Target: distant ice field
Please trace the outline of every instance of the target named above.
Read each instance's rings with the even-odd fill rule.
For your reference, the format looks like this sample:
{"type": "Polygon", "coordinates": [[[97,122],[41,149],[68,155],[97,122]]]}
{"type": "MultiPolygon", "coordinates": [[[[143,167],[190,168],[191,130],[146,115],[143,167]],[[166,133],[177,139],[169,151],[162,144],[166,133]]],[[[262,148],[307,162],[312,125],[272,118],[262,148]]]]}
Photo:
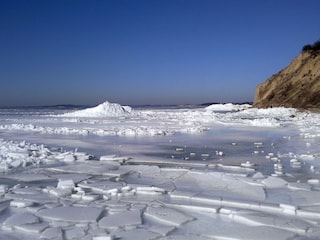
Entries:
{"type": "MultiPolygon", "coordinates": [[[[255,109],[247,104],[240,105],[230,104],[215,104],[207,107],[189,108],[174,107],[166,108],[143,107],[136,110],[116,104],[106,102],[96,107],[82,110],[76,109],[44,108],[4,109],[0,110],[0,132],[3,138],[11,140],[24,140],[34,143],[42,143],[51,146],[61,146],[67,150],[77,148],[99,157],[106,154],[115,154],[128,155],[143,158],[165,158],[169,160],[180,160],[186,163],[191,161],[236,164],[253,159],[259,161],[258,170],[269,175],[274,169],[264,161],[267,152],[274,151],[285,153],[293,152],[297,154],[308,155],[317,154],[319,144],[315,141],[320,137],[319,114],[308,112],[300,112],[295,109],[280,108],[268,109],[255,109]],[[257,154],[256,143],[261,143],[265,152],[257,154]],[[185,148],[181,151],[174,151],[178,148],[185,148]]],[[[320,166],[319,161],[312,161],[313,165],[320,166]]]]}

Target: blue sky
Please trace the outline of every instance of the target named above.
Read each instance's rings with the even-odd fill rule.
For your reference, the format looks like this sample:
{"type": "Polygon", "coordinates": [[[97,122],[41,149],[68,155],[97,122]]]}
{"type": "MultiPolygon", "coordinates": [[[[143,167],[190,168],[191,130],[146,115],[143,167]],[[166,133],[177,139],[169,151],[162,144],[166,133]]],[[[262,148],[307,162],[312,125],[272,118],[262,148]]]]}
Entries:
{"type": "Polygon", "coordinates": [[[1,0],[0,8],[0,106],[50,105],[55,104],[98,104],[106,100],[123,104],[180,104],[214,102],[235,102],[252,101],[256,86],[286,66],[300,51],[305,44],[312,43],[320,38],[320,1],[316,0],[147,0],[76,0],[30,0],[26,1],[10,0],[1,0]]]}

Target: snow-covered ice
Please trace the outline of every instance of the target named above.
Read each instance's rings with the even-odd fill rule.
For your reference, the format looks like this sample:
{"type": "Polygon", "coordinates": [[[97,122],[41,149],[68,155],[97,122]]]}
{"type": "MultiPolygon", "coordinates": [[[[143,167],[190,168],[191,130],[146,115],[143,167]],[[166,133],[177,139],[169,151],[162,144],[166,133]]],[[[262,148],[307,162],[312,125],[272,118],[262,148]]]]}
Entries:
{"type": "Polygon", "coordinates": [[[15,111],[12,115],[8,109],[0,111],[0,239],[177,239],[320,239],[320,144],[320,114],[288,108],[256,109],[249,105],[217,104],[206,107],[180,108],[132,108],[106,102],[92,108],[67,112],[63,110],[52,109],[15,111]]]}
{"type": "Polygon", "coordinates": [[[97,118],[106,117],[119,117],[132,114],[133,113],[133,109],[129,106],[121,106],[120,104],[116,103],[110,103],[107,101],[94,107],[67,113],[65,113],[61,116],[70,117],[83,117],[94,118],[99,117],[97,118]]]}

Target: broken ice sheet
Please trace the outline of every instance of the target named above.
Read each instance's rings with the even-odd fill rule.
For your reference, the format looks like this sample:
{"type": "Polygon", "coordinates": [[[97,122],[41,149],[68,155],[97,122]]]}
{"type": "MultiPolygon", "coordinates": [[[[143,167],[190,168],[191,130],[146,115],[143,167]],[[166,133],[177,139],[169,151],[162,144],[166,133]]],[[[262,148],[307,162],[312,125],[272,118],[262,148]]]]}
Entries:
{"type": "Polygon", "coordinates": [[[4,178],[11,179],[23,182],[42,182],[53,182],[57,180],[47,175],[43,174],[25,173],[20,173],[18,174],[12,174],[5,176],[3,176],[4,178]]]}
{"type": "Polygon", "coordinates": [[[5,198],[8,199],[19,200],[33,202],[39,204],[44,204],[49,203],[56,202],[56,199],[44,193],[34,194],[19,194],[7,193],[6,195],[5,193],[5,198]]]}
{"type": "Polygon", "coordinates": [[[44,230],[49,226],[49,223],[45,222],[40,222],[42,223],[27,224],[21,225],[17,225],[14,227],[16,230],[30,234],[38,234],[42,232],[44,230]]]}
{"type": "Polygon", "coordinates": [[[177,210],[171,208],[165,207],[148,207],[144,214],[145,217],[150,218],[163,224],[171,226],[175,226],[177,227],[190,221],[194,220],[194,218],[177,210]]]}
{"type": "MultiPolygon", "coordinates": [[[[98,161],[99,157],[92,161],[81,162],[77,160],[86,161],[88,154],[70,151],[64,154],[58,149],[50,150],[43,145],[31,145],[26,142],[4,142],[0,153],[8,153],[13,159],[11,166],[21,166],[21,172],[3,175],[4,182],[0,190],[2,197],[7,199],[2,216],[2,222],[19,213],[30,213],[37,217],[35,223],[17,225],[9,232],[9,237],[24,232],[32,238],[33,233],[45,239],[57,237],[58,239],[69,238],[104,240],[121,239],[221,239],[318,239],[320,235],[315,229],[319,224],[319,205],[318,160],[319,152],[316,145],[319,135],[318,127],[303,130],[301,137],[314,138],[306,151],[293,142],[300,137],[299,132],[302,125],[318,126],[320,116],[311,121],[305,115],[295,130],[295,137],[290,140],[297,159],[303,163],[301,171],[310,163],[309,157],[302,156],[314,154],[312,176],[305,175],[305,179],[289,179],[288,175],[275,178],[269,176],[270,172],[259,165],[263,161],[264,166],[270,165],[273,169],[272,159],[265,159],[260,150],[272,151],[266,147],[271,140],[275,143],[270,147],[279,161],[277,153],[287,147],[282,139],[283,131],[290,134],[291,128],[279,130],[274,127],[289,123],[291,127],[300,118],[286,118],[288,110],[282,109],[281,114],[277,114],[278,109],[260,111],[255,109],[236,113],[214,113],[201,109],[195,110],[154,110],[142,112],[133,118],[117,119],[88,119],[80,121],[74,117],[67,122],[49,117],[31,124],[26,123],[31,120],[18,117],[25,123],[14,126],[16,118],[0,131],[10,137],[20,138],[8,128],[25,131],[24,137],[40,142],[63,146],[92,148],[92,154],[106,156],[98,161]],[[226,155],[221,159],[214,159],[210,164],[204,161],[192,162],[176,159],[153,158],[148,155],[141,157],[140,153],[150,153],[161,145],[173,144],[178,146],[191,145],[210,145],[223,142],[226,138],[222,133],[229,133],[228,146],[234,149],[234,155],[230,157],[238,160],[238,165],[226,161],[231,152],[218,146],[226,155]],[[96,134],[137,134],[141,128],[140,134],[150,134],[155,128],[163,133],[184,132],[188,129],[194,129],[197,133],[207,127],[212,129],[205,134],[133,139],[121,138],[92,137],[96,134]],[[258,149],[260,154],[254,155],[242,146],[249,139],[265,143],[258,149]],[[78,214],[86,207],[103,209],[93,216],[85,219],[78,214]],[[248,161],[257,164],[261,173],[242,169],[239,163],[248,161]],[[23,160],[28,160],[26,152],[31,154],[36,164],[44,163],[37,169],[31,164],[24,170],[23,160]],[[245,127],[251,125],[268,125],[268,135],[262,135],[266,131],[260,128],[245,127]],[[45,135],[29,134],[35,130],[44,133],[56,133],[56,135],[45,135]],[[58,190],[70,189],[66,195],[59,195],[58,190]],[[118,228],[111,220],[121,221],[122,227],[118,228]],[[149,150],[141,150],[143,144],[150,146],[149,150]],[[21,182],[21,186],[11,187],[17,182],[21,182]],[[179,216],[190,220],[186,222],[180,220],[179,216]],[[51,225],[40,233],[47,223],[51,225]],[[90,134],[79,138],[80,133],[90,134]],[[238,143],[236,147],[230,144],[234,142],[238,143]],[[99,223],[106,223],[101,229],[99,223]],[[116,229],[114,233],[107,228],[116,229]],[[69,134],[62,137],[57,134],[69,134]],[[308,227],[307,233],[302,232],[308,227]],[[145,127],[140,127],[142,121],[145,127]],[[129,156],[124,158],[114,156],[129,156]],[[12,205],[8,207],[10,200],[12,205]]],[[[287,166],[283,157],[282,162],[285,173],[292,171],[291,167],[287,166]]],[[[3,238],[4,227],[0,234],[3,238]]]]}
{"type": "Polygon", "coordinates": [[[78,223],[87,223],[96,222],[100,216],[102,214],[103,210],[102,208],[90,207],[75,207],[71,206],[69,207],[59,207],[41,210],[37,213],[38,216],[48,220],[59,221],[71,222],[78,223]]]}
{"type": "Polygon", "coordinates": [[[36,216],[30,213],[17,213],[19,214],[15,214],[6,219],[3,224],[6,229],[13,229],[17,226],[26,224],[30,224],[39,223],[40,221],[39,217],[36,216]]]}
{"type": "Polygon", "coordinates": [[[265,200],[265,193],[264,189],[260,186],[252,185],[247,183],[245,177],[234,176],[223,173],[217,172],[210,172],[190,171],[173,181],[177,189],[181,191],[192,191],[203,192],[208,195],[210,194],[217,197],[224,197],[238,199],[243,199],[261,201],[265,200]]]}
{"type": "Polygon", "coordinates": [[[276,229],[280,229],[300,234],[305,234],[308,230],[310,226],[311,225],[302,220],[296,219],[292,219],[284,217],[278,216],[274,216],[270,214],[266,213],[250,212],[240,212],[235,214],[234,214],[230,217],[237,222],[251,226],[263,226],[272,227],[276,229]]]}
{"type": "Polygon", "coordinates": [[[161,169],[157,166],[139,165],[129,165],[127,166],[122,166],[121,168],[126,170],[131,173],[125,177],[125,180],[130,183],[135,184],[153,185],[153,186],[166,183],[167,182],[171,180],[167,178],[166,177],[166,176],[161,173],[161,169]]]}
{"type": "Polygon", "coordinates": [[[51,227],[46,229],[42,232],[41,237],[41,239],[63,239],[63,233],[61,227],[53,228],[51,227]]]}
{"type": "Polygon", "coordinates": [[[141,212],[138,210],[134,210],[132,211],[126,211],[109,215],[106,216],[99,220],[99,227],[101,228],[112,229],[116,229],[124,227],[131,227],[138,226],[142,224],[141,212]]]}
{"type": "Polygon", "coordinates": [[[160,235],[154,232],[149,231],[145,229],[138,229],[139,228],[130,230],[127,231],[117,232],[116,235],[118,237],[122,240],[130,240],[134,239],[145,240],[155,240],[159,238],[160,236],[160,235]]]}
{"type": "Polygon", "coordinates": [[[115,164],[103,163],[96,161],[90,161],[90,164],[89,164],[85,162],[81,162],[73,164],[55,167],[46,168],[47,171],[50,171],[59,173],[63,173],[82,174],[86,175],[88,174],[96,176],[103,176],[108,175],[109,172],[115,171],[119,169],[119,164],[115,164]]]}
{"type": "Polygon", "coordinates": [[[186,239],[198,239],[197,236],[199,236],[199,239],[225,239],[240,240],[247,239],[258,240],[281,239],[289,239],[297,234],[286,230],[265,226],[249,226],[244,222],[239,223],[234,221],[228,216],[214,215],[211,213],[206,213],[192,212],[192,216],[196,218],[196,221],[192,221],[184,225],[180,226],[178,230],[169,235],[166,239],[183,239],[182,236],[186,236],[185,240],[186,239]]]}
{"type": "Polygon", "coordinates": [[[96,193],[107,194],[112,194],[110,193],[115,192],[117,193],[119,189],[121,189],[124,185],[125,184],[120,182],[104,181],[89,181],[85,183],[79,183],[78,186],[84,189],[89,190],[96,193]]]}

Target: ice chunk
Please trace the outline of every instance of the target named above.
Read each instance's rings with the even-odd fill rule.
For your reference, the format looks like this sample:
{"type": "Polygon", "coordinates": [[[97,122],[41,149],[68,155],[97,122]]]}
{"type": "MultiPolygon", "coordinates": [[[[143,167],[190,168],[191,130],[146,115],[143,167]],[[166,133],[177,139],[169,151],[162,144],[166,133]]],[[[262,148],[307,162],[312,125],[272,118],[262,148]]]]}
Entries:
{"type": "Polygon", "coordinates": [[[41,190],[42,189],[33,187],[29,187],[25,186],[27,187],[19,188],[12,189],[12,192],[16,194],[41,194],[41,190]]]}
{"type": "Polygon", "coordinates": [[[90,190],[93,192],[104,194],[110,194],[113,192],[119,193],[118,192],[123,186],[123,184],[119,182],[105,181],[98,181],[100,182],[84,183],[79,183],[78,186],[84,189],[90,190]]]}
{"type": "Polygon", "coordinates": [[[250,162],[251,161],[247,161],[244,163],[239,164],[243,167],[247,167],[250,168],[254,166],[255,166],[255,164],[250,162]]]}
{"type": "Polygon", "coordinates": [[[283,212],[289,214],[294,215],[296,214],[297,206],[289,204],[285,204],[281,203],[279,205],[283,212]]]}
{"type": "Polygon", "coordinates": [[[11,199],[24,201],[35,202],[33,203],[44,204],[53,202],[57,201],[52,197],[51,197],[46,194],[41,193],[37,194],[13,194],[9,193],[4,196],[8,199],[11,199]]]}
{"type": "Polygon", "coordinates": [[[40,174],[22,173],[18,173],[20,174],[14,174],[7,176],[7,178],[12,179],[13,179],[24,182],[52,182],[56,181],[56,180],[52,178],[47,175],[41,174],[40,174]]]}
{"type": "Polygon", "coordinates": [[[63,233],[61,228],[59,227],[55,228],[48,228],[43,231],[40,238],[43,239],[63,239],[63,233]]]}
{"type": "Polygon", "coordinates": [[[10,204],[10,200],[6,199],[1,199],[0,197],[0,215],[6,208],[7,210],[7,208],[10,204]]]}
{"type": "Polygon", "coordinates": [[[0,195],[3,194],[5,194],[8,190],[8,185],[2,184],[0,184],[0,195]]]}
{"type": "Polygon", "coordinates": [[[163,224],[174,226],[179,226],[186,223],[191,221],[195,219],[194,218],[174,209],[165,207],[148,207],[144,214],[145,217],[149,217],[163,224]]]}
{"type": "Polygon", "coordinates": [[[288,182],[278,177],[270,176],[269,177],[263,180],[262,181],[263,184],[268,188],[277,188],[286,187],[288,184],[288,182]]]}
{"type": "Polygon", "coordinates": [[[6,219],[3,224],[4,224],[5,227],[10,229],[14,228],[14,227],[19,225],[30,224],[39,223],[39,218],[36,216],[30,213],[17,213],[19,214],[15,214],[6,219]]]}
{"type": "Polygon", "coordinates": [[[104,217],[99,221],[99,227],[102,228],[119,228],[127,226],[137,226],[142,224],[141,213],[141,211],[137,210],[133,210],[135,211],[127,211],[111,215],[104,217]]]}
{"type": "Polygon", "coordinates": [[[72,179],[64,180],[59,179],[59,181],[57,187],[57,188],[64,189],[71,189],[75,187],[75,184],[73,180],[72,179]]]}
{"type": "Polygon", "coordinates": [[[185,149],[181,147],[179,147],[174,150],[177,152],[184,152],[185,149]]]}
{"type": "Polygon", "coordinates": [[[119,169],[119,165],[115,165],[113,162],[112,164],[99,162],[91,161],[90,164],[85,163],[81,162],[78,162],[74,164],[70,165],[61,166],[48,168],[48,170],[55,172],[65,173],[69,173],[76,174],[74,173],[82,174],[103,175],[108,175],[109,172],[114,171],[119,169]]]}
{"type": "Polygon", "coordinates": [[[264,179],[265,178],[263,174],[260,172],[255,173],[252,177],[254,179],[264,179]]]}
{"type": "Polygon", "coordinates": [[[72,189],[70,188],[54,188],[49,186],[48,188],[47,186],[48,193],[51,194],[56,197],[63,197],[70,196],[72,193],[72,189]]]}
{"type": "Polygon", "coordinates": [[[86,195],[82,195],[81,199],[84,201],[93,201],[99,199],[100,199],[100,195],[92,194],[84,194],[86,195]]]}
{"type": "Polygon", "coordinates": [[[111,235],[104,235],[100,236],[95,236],[91,239],[94,240],[114,240],[115,238],[115,236],[111,235]]]}
{"type": "Polygon", "coordinates": [[[121,232],[117,232],[116,236],[117,235],[122,240],[130,240],[134,239],[145,240],[152,240],[159,239],[160,235],[156,233],[148,231],[149,230],[141,229],[134,229],[130,230],[121,232]]]}
{"type": "Polygon", "coordinates": [[[78,161],[86,161],[91,159],[95,156],[86,153],[84,152],[80,152],[76,151],[74,152],[74,156],[77,162],[78,161]]]}
{"type": "Polygon", "coordinates": [[[39,215],[39,216],[49,220],[59,221],[63,221],[79,223],[85,223],[96,222],[101,214],[103,210],[102,208],[90,207],[74,207],[70,206],[68,207],[60,207],[48,209],[41,210],[36,214],[39,215]]]}
{"type": "Polygon", "coordinates": [[[243,213],[239,212],[239,213],[232,215],[232,219],[243,224],[245,224],[251,226],[263,226],[272,227],[284,230],[290,231],[294,233],[296,233],[305,234],[308,229],[308,225],[306,222],[296,219],[290,219],[282,217],[276,217],[267,213],[260,213],[252,212],[243,213]]]}
{"type": "Polygon", "coordinates": [[[309,191],[311,190],[311,186],[309,184],[305,183],[296,183],[292,182],[294,183],[288,183],[288,187],[289,189],[298,190],[304,190],[309,191]]]}
{"type": "Polygon", "coordinates": [[[315,159],[315,156],[310,154],[302,154],[298,156],[300,159],[305,160],[310,160],[310,161],[315,159]]]}
{"type": "Polygon", "coordinates": [[[318,179],[308,179],[308,184],[313,185],[319,185],[320,184],[320,180],[318,179]]]}
{"type": "Polygon", "coordinates": [[[84,228],[82,227],[75,227],[77,228],[66,229],[64,232],[65,238],[68,239],[79,239],[83,238],[86,234],[86,232],[84,228]]]}
{"type": "Polygon", "coordinates": [[[140,186],[136,188],[137,194],[164,194],[167,192],[163,189],[158,187],[152,187],[154,186],[149,187],[145,186],[140,186]]]}
{"type": "Polygon", "coordinates": [[[29,207],[34,205],[34,202],[22,200],[14,200],[10,202],[10,206],[12,207],[21,208],[29,207]]]}
{"type": "Polygon", "coordinates": [[[318,191],[312,191],[298,190],[294,190],[290,195],[291,198],[293,203],[299,205],[305,205],[303,206],[312,205],[320,205],[320,192],[318,191]]]}
{"type": "Polygon", "coordinates": [[[42,223],[26,224],[22,225],[18,225],[14,227],[16,230],[25,232],[31,234],[38,234],[40,233],[48,227],[50,225],[46,222],[40,222],[42,223]]]}
{"type": "Polygon", "coordinates": [[[100,157],[100,161],[116,161],[122,163],[123,163],[129,160],[131,158],[129,157],[123,157],[116,155],[105,155],[100,157]]]}
{"type": "Polygon", "coordinates": [[[149,231],[157,233],[163,236],[166,236],[177,229],[176,228],[175,226],[163,226],[157,225],[153,225],[147,229],[149,230],[149,231]]]}
{"type": "Polygon", "coordinates": [[[174,184],[176,185],[176,189],[182,191],[196,191],[199,193],[205,193],[211,196],[219,197],[248,199],[253,200],[263,201],[265,198],[265,192],[263,187],[255,185],[249,184],[246,182],[247,178],[243,177],[228,175],[224,173],[216,172],[189,171],[182,176],[174,180],[174,184]]]}

